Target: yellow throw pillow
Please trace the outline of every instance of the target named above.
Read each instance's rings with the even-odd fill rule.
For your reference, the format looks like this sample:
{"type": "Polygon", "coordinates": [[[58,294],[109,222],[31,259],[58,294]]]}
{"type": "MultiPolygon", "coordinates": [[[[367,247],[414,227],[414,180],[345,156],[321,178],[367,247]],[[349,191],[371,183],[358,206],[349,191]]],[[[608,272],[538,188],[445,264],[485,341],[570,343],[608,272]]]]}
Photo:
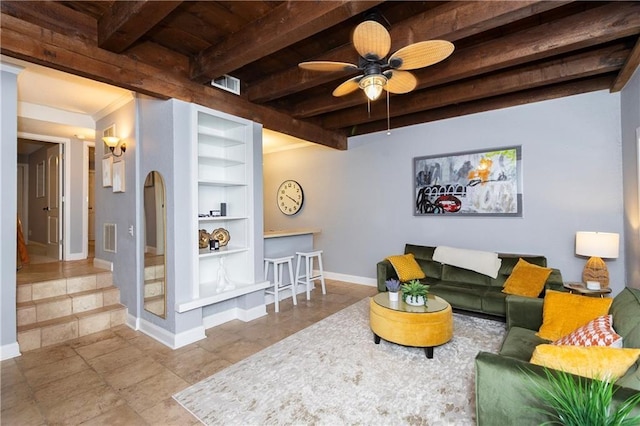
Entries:
{"type": "Polygon", "coordinates": [[[532,264],[520,258],[514,268],[512,272],[505,282],[502,292],[509,294],[532,297],[537,297],[541,292],[548,278],[552,271],[552,269],[532,264]]]}
{"type": "Polygon", "coordinates": [[[554,341],[568,334],[596,318],[607,314],[612,302],[612,298],[597,298],[550,290],[547,290],[544,298],[543,307],[543,323],[536,335],[543,339],[554,341]]]}
{"type": "Polygon", "coordinates": [[[579,346],[561,346],[546,344],[541,344],[536,347],[530,361],[533,364],[564,371],[581,376],[603,380],[615,380],[623,376],[626,372],[636,361],[640,355],[640,349],[624,348],[617,348],[602,346],[583,347],[579,346]]]}
{"type": "Polygon", "coordinates": [[[390,256],[385,259],[390,261],[396,272],[400,282],[406,282],[415,279],[421,279],[425,278],[425,274],[415,259],[413,253],[407,253],[409,254],[390,256]]]}

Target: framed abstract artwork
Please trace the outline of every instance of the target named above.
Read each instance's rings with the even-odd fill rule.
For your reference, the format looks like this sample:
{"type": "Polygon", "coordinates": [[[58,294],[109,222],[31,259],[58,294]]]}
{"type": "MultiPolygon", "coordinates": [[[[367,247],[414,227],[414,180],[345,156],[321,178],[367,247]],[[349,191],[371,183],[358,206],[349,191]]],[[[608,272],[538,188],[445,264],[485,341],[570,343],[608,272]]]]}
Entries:
{"type": "Polygon", "coordinates": [[[125,192],[126,187],[125,186],[125,163],[123,159],[121,161],[113,163],[113,177],[112,175],[113,182],[113,192],[125,192]]]}
{"type": "Polygon", "coordinates": [[[109,157],[102,160],[102,187],[108,187],[112,186],[112,173],[113,157],[109,157]]]}
{"type": "Polygon", "coordinates": [[[522,217],[522,159],[520,146],[508,147],[430,156],[417,157],[413,159],[414,199],[413,212],[415,216],[503,216],[522,217]]]}

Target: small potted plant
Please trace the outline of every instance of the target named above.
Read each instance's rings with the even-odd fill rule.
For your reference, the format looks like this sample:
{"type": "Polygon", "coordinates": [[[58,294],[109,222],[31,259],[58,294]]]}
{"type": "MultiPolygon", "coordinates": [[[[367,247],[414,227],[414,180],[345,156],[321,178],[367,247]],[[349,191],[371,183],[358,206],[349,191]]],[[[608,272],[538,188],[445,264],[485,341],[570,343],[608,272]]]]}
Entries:
{"type": "Polygon", "coordinates": [[[399,299],[398,293],[400,289],[401,285],[399,281],[399,280],[392,278],[387,280],[386,280],[385,284],[387,289],[389,293],[389,301],[393,302],[397,302],[399,299]]]}
{"type": "Polygon", "coordinates": [[[421,283],[420,281],[416,279],[402,285],[401,288],[403,295],[403,301],[408,304],[414,306],[427,305],[427,298],[429,286],[421,283]]]}

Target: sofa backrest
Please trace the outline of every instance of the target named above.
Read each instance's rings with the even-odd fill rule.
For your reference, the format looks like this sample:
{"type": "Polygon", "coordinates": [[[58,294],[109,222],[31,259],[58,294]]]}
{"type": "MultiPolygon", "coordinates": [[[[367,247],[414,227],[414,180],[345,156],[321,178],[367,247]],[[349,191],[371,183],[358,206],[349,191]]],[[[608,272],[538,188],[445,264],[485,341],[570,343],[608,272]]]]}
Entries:
{"type": "MultiPolygon", "coordinates": [[[[444,265],[438,262],[432,260],[434,251],[436,247],[410,244],[406,244],[404,254],[413,253],[417,262],[428,277],[434,279],[503,288],[506,280],[513,270],[518,260],[521,258],[528,262],[539,266],[546,267],[547,263],[546,257],[538,255],[528,255],[504,253],[497,254],[502,260],[501,267],[495,280],[490,277],[476,272],[449,265],[444,265]]],[[[552,272],[545,285],[556,289],[561,288],[563,283],[560,271],[552,268],[552,272]]]]}
{"type": "MultiPolygon", "coordinates": [[[[609,312],[613,317],[613,326],[617,333],[623,337],[623,346],[627,348],[640,348],[640,290],[627,287],[614,298],[609,312]]],[[[640,360],[638,360],[616,384],[634,389],[640,391],[640,360]]]]}

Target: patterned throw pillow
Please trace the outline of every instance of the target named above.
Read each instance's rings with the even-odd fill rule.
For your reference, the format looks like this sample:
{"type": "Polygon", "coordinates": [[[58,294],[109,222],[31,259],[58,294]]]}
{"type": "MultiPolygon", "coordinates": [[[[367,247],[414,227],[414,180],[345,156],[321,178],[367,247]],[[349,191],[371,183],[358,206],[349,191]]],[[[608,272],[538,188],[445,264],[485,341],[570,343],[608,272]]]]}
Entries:
{"type": "Polygon", "coordinates": [[[553,345],[591,346],[608,346],[622,348],[622,337],[616,333],[613,327],[613,322],[612,315],[605,315],[599,317],[580,327],[569,334],[553,342],[553,345]]]}
{"type": "Polygon", "coordinates": [[[389,260],[397,273],[399,281],[406,282],[415,279],[421,279],[425,278],[425,274],[415,259],[413,253],[407,253],[409,254],[390,256],[386,258],[389,260]]]}

